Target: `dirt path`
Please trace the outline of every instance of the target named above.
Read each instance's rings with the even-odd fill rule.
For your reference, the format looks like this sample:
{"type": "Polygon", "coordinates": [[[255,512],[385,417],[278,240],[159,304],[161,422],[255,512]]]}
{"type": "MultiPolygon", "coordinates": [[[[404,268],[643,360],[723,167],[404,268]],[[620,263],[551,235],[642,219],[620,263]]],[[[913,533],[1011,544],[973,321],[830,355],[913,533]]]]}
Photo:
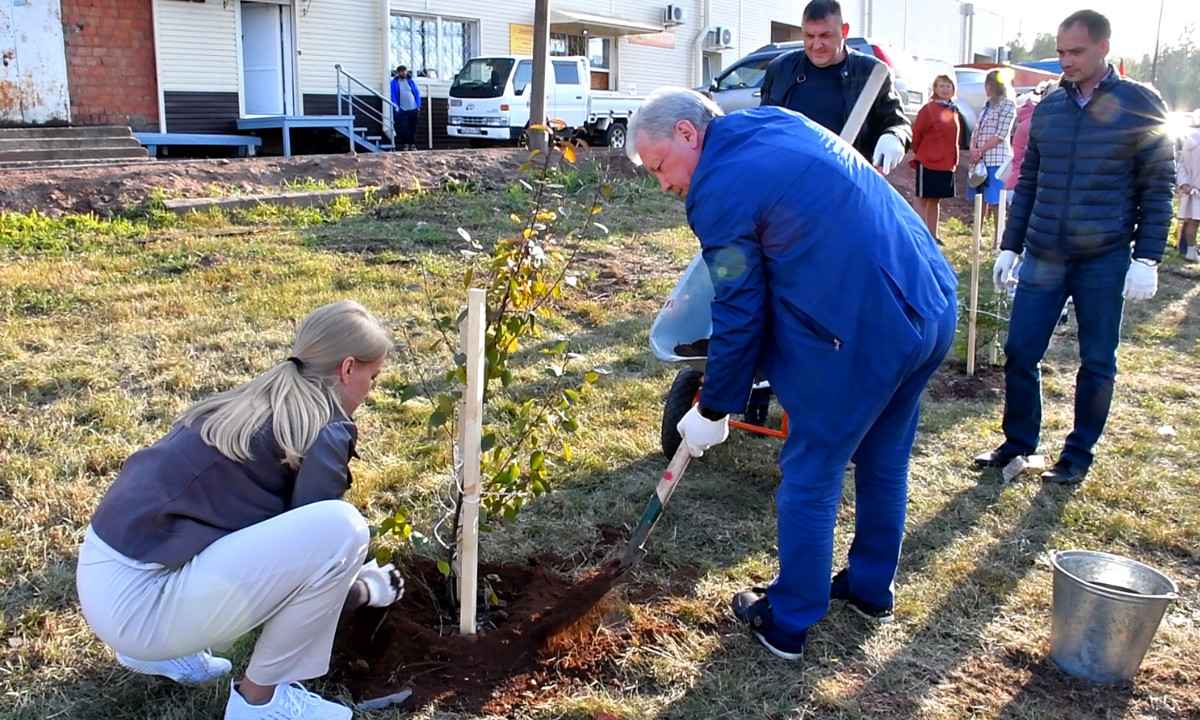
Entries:
{"type": "MultiPolygon", "coordinates": [[[[417,183],[426,188],[440,187],[447,179],[468,180],[483,190],[507,186],[527,158],[527,152],[516,149],[474,149],[375,154],[164,161],[115,166],[7,171],[0,173],[0,210],[27,213],[33,210],[52,216],[75,213],[107,215],[141,203],[157,193],[169,198],[201,198],[234,194],[257,195],[279,192],[285,183],[310,179],[327,183],[349,176],[357,176],[358,186],[374,186],[392,190],[410,189],[417,183]]],[[[908,200],[913,197],[914,173],[904,164],[891,173],[889,180],[908,200]]],[[[601,148],[590,151],[600,158],[607,158],[618,176],[636,172],[624,155],[601,148]]],[[[952,215],[970,222],[970,205],[960,197],[943,202],[943,219],[952,215]]]]}

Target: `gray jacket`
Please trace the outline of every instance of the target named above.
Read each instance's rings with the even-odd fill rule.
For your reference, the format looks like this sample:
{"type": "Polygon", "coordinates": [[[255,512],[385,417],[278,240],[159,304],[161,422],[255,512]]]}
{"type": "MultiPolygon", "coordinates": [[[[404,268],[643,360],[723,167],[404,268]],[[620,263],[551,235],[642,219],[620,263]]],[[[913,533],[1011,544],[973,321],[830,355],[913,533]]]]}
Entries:
{"type": "Polygon", "coordinates": [[[342,497],[352,482],[348,461],[356,455],[356,425],[340,415],[323,428],[297,471],[284,464],[284,454],[275,441],[270,420],[261,428],[252,443],[252,461],[233,461],[202,440],[199,431],[205,418],[197,419],[189,428],[177,424],[165,437],[130,456],[100,503],[91,523],[96,534],[116,551],[135,560],[158,563],[172,569],[180,568],[203,549],[222,537],[305,504],[342,497]]]}

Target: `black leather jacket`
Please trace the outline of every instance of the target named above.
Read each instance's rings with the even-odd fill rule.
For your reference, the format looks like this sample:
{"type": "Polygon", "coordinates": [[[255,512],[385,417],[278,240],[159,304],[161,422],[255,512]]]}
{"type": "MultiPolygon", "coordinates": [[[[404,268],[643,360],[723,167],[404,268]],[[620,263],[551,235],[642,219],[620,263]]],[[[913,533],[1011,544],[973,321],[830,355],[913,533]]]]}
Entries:
{"type": "Polygon", "coordinates": [[[1090,102],[1080,108],[1078,87],[1068,81],[1038,104],[1031,119],[1029,139],[1001,248],[1049,260],[1084,260],[1132,246],[1134,258],[1162,259],[1172,217],[1172,197],[1175,172],[1172,144],[1165,130],[1166,106],[1153,88],[1109,72],[1096,88],[1090,102]]]}
{"type": "MultiPolygon", "coordinates": [[[[886,132],[896,135],[908,150],[911,144],[911,125],[904,113],[900,99],[895,90],[890,71],[854,143],[855,148],[870,161],[879,137],[886,132]]],[[[761,106],[778,105],[804,114],[805,109],[794,95],[793,90],[803,79],[812,66],[805,52],[801,49],[785,53],[774,59],[767,67],[761,91],[761,106]]],[[[847,59],[842,71],[842,91],[845,114],[849,115],[863,89],[874,66],[882,61],[846,47],[847,59]]],[[[829,128],[836,135],[842,128],[829,128]]]]}

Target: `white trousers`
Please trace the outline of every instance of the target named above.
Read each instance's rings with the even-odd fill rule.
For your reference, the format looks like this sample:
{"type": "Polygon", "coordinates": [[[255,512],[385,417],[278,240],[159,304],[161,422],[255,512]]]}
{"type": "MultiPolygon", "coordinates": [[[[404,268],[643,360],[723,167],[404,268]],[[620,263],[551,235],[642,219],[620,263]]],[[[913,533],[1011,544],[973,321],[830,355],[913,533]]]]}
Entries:
{"type": "Polygon", "coordinates": [[[327,673],[333,639],[342,606],[368,551],[368,525],[355,507],[338,499],[308,504],[219,539],[177,570],[135,561],[113,550],[89,528],[79,555],[77,586],[83,615],[98,637],[118,652],[136,659],[152,661],[180,657],[206,648],[227,646],[255,627],[263,626],[245,674],[251,681],[264,686],[314,678],[327,673]]]}

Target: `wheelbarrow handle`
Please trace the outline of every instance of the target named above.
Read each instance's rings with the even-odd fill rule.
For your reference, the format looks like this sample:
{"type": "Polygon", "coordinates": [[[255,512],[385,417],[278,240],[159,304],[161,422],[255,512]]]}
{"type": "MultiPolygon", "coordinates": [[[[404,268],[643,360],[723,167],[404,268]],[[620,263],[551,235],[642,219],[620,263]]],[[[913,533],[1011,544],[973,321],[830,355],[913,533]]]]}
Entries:
{"type": "Polygon", "coordinates": [[[664,507],[678,485],[691,459],[686,442],[681,442],[656,487],[655,493],[651,498],[621,558],[620,564],[621,570],[628,570],[639,558],[644,544],[651,530],[663,511],[664,507]]]}

